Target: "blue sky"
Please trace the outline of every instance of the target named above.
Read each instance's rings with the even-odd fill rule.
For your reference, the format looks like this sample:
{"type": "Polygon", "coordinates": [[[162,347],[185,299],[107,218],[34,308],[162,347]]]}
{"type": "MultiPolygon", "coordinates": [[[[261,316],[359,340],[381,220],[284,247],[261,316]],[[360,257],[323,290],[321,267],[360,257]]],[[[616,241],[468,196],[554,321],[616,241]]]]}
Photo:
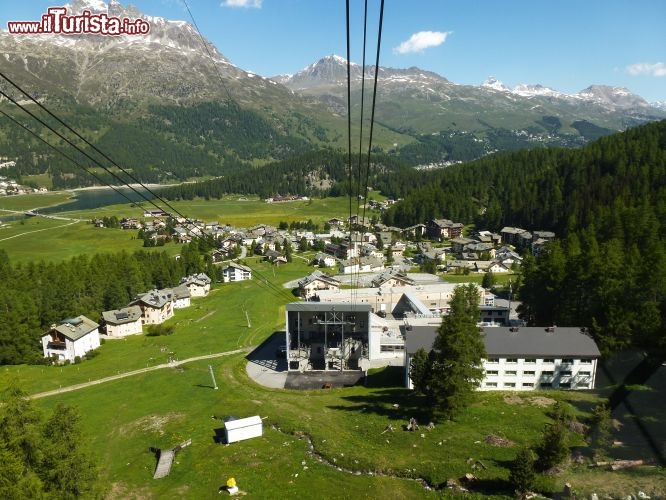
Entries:
{"type": "MultiPolygon", "coordinates": [[[[415,66],[436,72],[456,83],[478,85],[489,76],[494,76],[509,86],[539,83],[567,93],[574,93],[592,84],[623,86],[651,101],[666,100],[666,0],[385,0],[384,19],[380,65],[401,68],[415,66]]],[[[333,53],[346,56],[345,0],[186,0],[204,36],[208,38],[236,65],[264,76],[296,72],[321,57],[333,53]]],[[[52,0],[32,0],[28,2],[4,2],[0,14],[0,26],[5,29],[7,20],[38,20],[48,7],[65,3],[52,0]]],[[[133,4],[146,14],[191,21],[182,0],[132,0],[133,4]]],[[[361,63],[363,1],[351,0],[352,28],[352,60],[361,63]]],[[[375,58],[379,0],[369,0],[368,63],[375,58]]]]}

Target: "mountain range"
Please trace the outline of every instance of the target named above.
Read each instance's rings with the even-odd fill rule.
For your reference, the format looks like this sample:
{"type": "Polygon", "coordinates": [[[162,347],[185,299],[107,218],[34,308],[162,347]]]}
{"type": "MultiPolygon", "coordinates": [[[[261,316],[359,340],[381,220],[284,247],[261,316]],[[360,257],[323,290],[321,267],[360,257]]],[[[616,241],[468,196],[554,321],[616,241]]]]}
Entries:
{"type": "MultiPolygon", "coordinates": [[[[146,36],[56,35],[13,35],[0,30],[0,69],[40,101],[68,118],[98,144],[113,147],[119,162],[131,167],[145,180],[160,181],[169,176],[180,179],[214,175],[261,164],[322,147],[346,147],[346,60],[333,54],[322,58],[295,74],[265,78],[234,65],[213,44],[203,39],[190,23],[145,15],[116,1],[78,0],[67,6],[69,13],[108,11],[109,15],[144,19],[152,25],[146,36]]],[[[572,96],[538,85],[523,85],[510,89],[493,78],[478,86],[458,85],[435,73],[413,67],[404,69],[379,67],[374,145],[413,164],[468,160],[498,150],[550,145],[576,146],[605,134],[666,117],[666,111],[623,89],[595,84],[572,96]]],[[[0,146],[4,156],[17,158],[44,147],[10,129],[16,126],[0,119],[0,146]]],[[[364,80],[366,91],[370,90],[375,68],[351,64],[352,117],[360,116],[361,86],[364,80]]],[[[41,169],[64,180],[69,167],[61,160],[24,167],[23,174],[42,173],[41,169]]],[[[2,108],[17,114],[6,102],[2,108]]],[[[15,98],[25,101],[25,97],[14,91],[15,98]]]]}

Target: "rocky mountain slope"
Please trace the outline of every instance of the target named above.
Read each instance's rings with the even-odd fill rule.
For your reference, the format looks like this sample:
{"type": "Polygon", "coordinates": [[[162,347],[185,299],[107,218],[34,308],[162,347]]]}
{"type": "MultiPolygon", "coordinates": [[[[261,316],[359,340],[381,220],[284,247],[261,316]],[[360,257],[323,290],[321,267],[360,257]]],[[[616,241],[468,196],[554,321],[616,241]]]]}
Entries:
{"type": "MultiPolygon", "coordinates": [[[[67,6],[69,14],[79,14],[85,9],[118,17],[141,18],[150,23],[150,33],[142,36],[60,35],[13,35],[0,30],[0,70],[98,144],[114,152],[113,158],[147,181],[177,180],[222,174],[297,155],[311,149],[346,147],[346,62],[340,56],[327,56],[296,74],[267,79],[236,66],[187,22],[148,16],[115,0],[76,0],[67,6]]],[[[435,73],[415,68],[400,69],[380,67],[374,145],[414,164],[442,163],[473,159],[493,151],[547,145],[578,145],[604,134],[666,116],[666,110],[653,106],[624,90],[594,85],[572,97],[541,86],[521,86],[510,90],[494,79],[479,86],[458,85],[435,73]]],[[[4,156],[17,160],[17,175],[50,174],[61,188],[93,182],[74,166],[0,116],[0,150],[4,156]]],[[[353,116],[359,116],[361,82],[366,78],[366,90],[370,89],[373,70],[352,64],[353,116]]],[[[7,102],[0,102],[3,109],[17,116],[21,113],[7,102]]],[[[26,98],[5,84],[3,88],[23,102],[26,98]]]]}
{"type": "MultiPolygon", "coordinates": [[[[492,77],[479,86],[456,84],[437,74],[416,68],[400,69],[380,67],[378,79],[379,94],[376,112],[380,122],[398,131],[412,134],[451,133],[472,132],[485,137],[486,132],[502,130],[509,134],[526,137],[533,141],[567,144],[586,141],[594,136],[666,117],[664,110],[623,88],[593,85],[573,95],[569,95],[540,85],[520,85],[511,89],[492,77]]],[[[277,77],[276,81],[303,95],[315,96],[336,112],[346,105],[346,59],[332,54],[315,62],[294,75],[277,77]]],[[[351,64],[352,87],[357,106],[362,78],[366,78],[366,89],[374,77],[374,67],[367,68],[364,76],[360,65],[351,64]]]]}

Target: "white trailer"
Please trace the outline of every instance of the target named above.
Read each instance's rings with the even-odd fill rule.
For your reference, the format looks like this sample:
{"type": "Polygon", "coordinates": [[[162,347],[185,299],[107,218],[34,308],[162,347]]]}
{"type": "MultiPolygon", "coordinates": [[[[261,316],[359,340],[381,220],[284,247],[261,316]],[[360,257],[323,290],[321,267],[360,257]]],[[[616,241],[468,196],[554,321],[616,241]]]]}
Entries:
{"type": "Polygon", "coordinates": [[[227,443],[231,443],[243,440],[263,436],[262,419],[258,416],[253,416],[245,418],[233,420],[225,422],[225,438],[227,443]]]}

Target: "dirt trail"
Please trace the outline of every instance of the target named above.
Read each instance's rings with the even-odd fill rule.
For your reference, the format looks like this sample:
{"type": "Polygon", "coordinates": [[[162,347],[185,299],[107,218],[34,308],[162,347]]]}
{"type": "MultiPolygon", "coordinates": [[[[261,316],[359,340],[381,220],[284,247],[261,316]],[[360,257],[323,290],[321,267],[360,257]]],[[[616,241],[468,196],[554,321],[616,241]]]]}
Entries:
{"type": "Polygon", "coordinates": [[[229,351],[193,357],[186,359],[139,369],[86,382],[39,393],[29,396],[29,399],[35,399],[47,397],[88,387],[148,372],[166,368],[173,368],[190,362],[214,358],[236,354],[244,352],[249,352],[254,348],[248,347],[229,351]]]}

